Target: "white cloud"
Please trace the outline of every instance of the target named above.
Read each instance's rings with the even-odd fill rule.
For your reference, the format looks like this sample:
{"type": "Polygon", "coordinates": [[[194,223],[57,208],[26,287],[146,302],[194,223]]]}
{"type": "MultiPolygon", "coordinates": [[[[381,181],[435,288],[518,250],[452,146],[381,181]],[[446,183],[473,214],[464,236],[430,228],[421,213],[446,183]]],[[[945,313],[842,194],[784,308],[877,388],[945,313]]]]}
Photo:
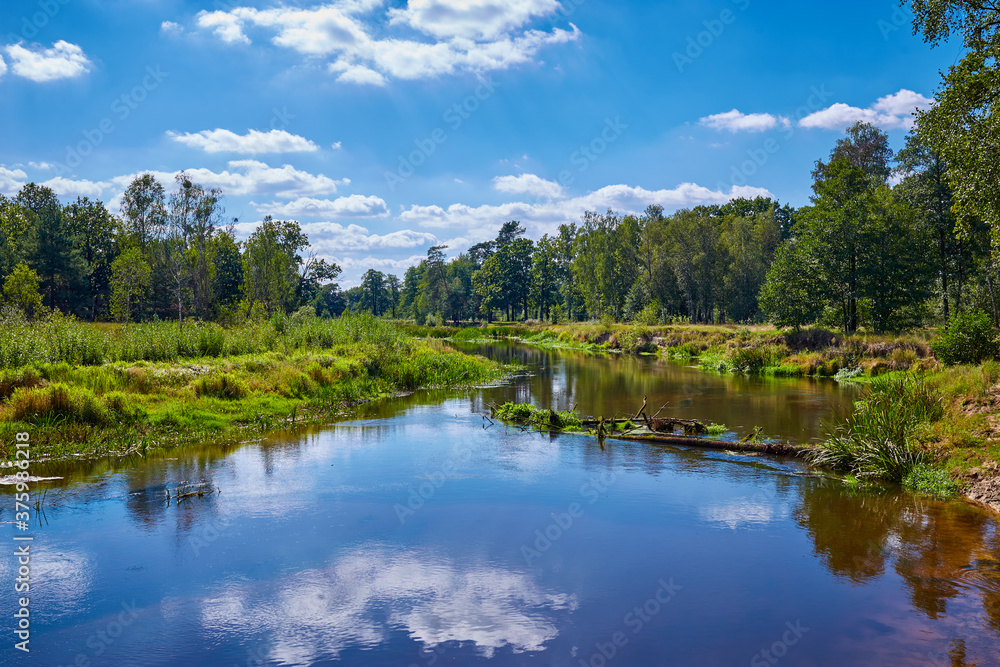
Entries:
{"type": "Polygon", "coordinates": [[[47,162],[37,162],[29,161],[28,165],[34,169],[45,170],[53,169],[53,165],[47,162]]]}
{"type": "Polygon", "coordinates": [[[64,197],[88,197],[95,199],[100,197],[104,189],[111,184],[104,182],[96,182],[84,179],[77,180],[64,178],[60,176],[48,180],[41,183],[41,185],[51,188],[55,194],[64,197]]]}
{"type": "MultiPolygon", "coordinates": [[[[373,234],[367,228],[354,224],[343,225],[333,222],[314,222],[301,224],[301,229],[309,237],[311,250],[322,256],[331,256],[346,252],[353,252],[379,250],[395,250],[435,244],[438,240],[433,234],[406,229],[383,234],[373,234]]],[[[260,225],[260,221],[254,222],[238,223],[234,226],[237,236],[242,239],[249,237],[260,225]]]]}
{"type": "MultiPolygon", "coordinates": [[[[264,163],[253,160],[237,160],[228,162],[229,170],[218,172],[203,168],[185,170],[193,181],[206,187],[219,187],[225,195],[242,196],[261,194],[271,194],[281,197],[303,197],[322,196],[336,193],[338,186],[348,184],[350,179],[334,180],[322,174],[311,174],[297,169],[287,164],[279,168],[271,167],[264,163]]],[[[169,187],[173,183],[176,172],[151,172],[156,178],[169,187]]],[[[111,179],[113,184],[124,189],[138,174],[132,174],[111,179]]]]}
{"type": "Polygon", "coordinates": [[[243,34],[239,18],[224,11],[219,10],[213,12],[201,11],[196,19],[199,27],[212,29],[214,35],[226,43],[235,44],[250,44],[250,40],[243,34]]]}
{"type": "Polygon", "coordinates": [[[74,78],[91,70],[92,64],[78,45],[61,40],[54,43],[53,47],[48,49],[39,47],[34,50],[26,48],[20,43],[8,46],[6,50],[12,61],[12,72],[16,75],[38,82],[47,82],[67,78],[74,78]]]}
{"type": "Polygon", "coordinates": [[[452,0],[410,0],[406,9],[391,9],[389,13],[392,24],[404,24],[428,35],[439,38],[493,39],[513,29],[520,28],[534,18],[551,15],[560,8],[558,0],[466,0],[459,2],[452,0]]]}
{"type": "Polygon", "coordinates": [[[338,81],[362,85],[385,86],[387,82],[384,76],[378,72],[365,66],[353,65],[349,65],[339,62],[333,63],[329,66],[330,72],[341,72],[337,78],[338,81]]]}
{"type": "Polygon", "coordinates": [[[515,194],[526,194],[535,197],[553,199],[563,198],[564,194],[562,186],[556,182],[544,179],[534,174],[522,174],[518,176],[505,176],[493,178],[493,188],[500,192],[515,194]]]}
{"type": "Polygon", "coordinates": [[[323,217],[340,218],[344,217],[367,218],[385,217],[389,215],[389,210],[385,201],[378,197],[354,194],[333,200],[302,197],[286,203],[272,202],[268,204],[254,204],[260,212],[267,213],[280,218],[312,218],[323,217]]]}
{"type": "Polygon", "coordinates": [[[338,141],[331,144],[331,148],[335,150],[341,150],[342,148],[342,142],[338,141]]]}
{"type": "Polygon", "coordinates": [[[7,70],[7,66],[3,58],[1,56],[0,59],[0,78],[4,75],[7,70]]]}
{"type": "Polygon", "coordinates": [[[27,173],[20,169],[8,169],[0,164],[0,194],[11,195],[15,194],[26,184],[27,173]]]}
{"type": "Polygon", "coordinates": [[[161,24],[161,32],[167,35],[179,35],[184,32],[184,28],[180,24],[170,21],[163,21],[161,24]]]}
{"type": "Polygon", "coordinates": [[[707,116],[700,119],[698,124],[718,130],[727,130],[734,133],[742,131],[753,132],[761,132],[775,128],[780,123],[787,126],[788,120],[780,116],[764,113],[744,114],[736,109],[726,112],[707,116]]]}
{"type": "Polygon", "coordinates": [[[350,275],[359,276],[368,269],[373,268],[398,275],[402,275],[411,266],[417,265],[426,258],[426,254],[416,254],[404,259],[391,259],[383,257],[366,256],[362,258],[342,257],[336,259],[337,264],[344,270],[345,279],[340,281],[343,287],[350,287],[352,282],[349,278],[350,275]]]}
{"type": "Polygon", "coordinates": [[[842,130],[859,121],[870,123],[886,129],[911,129],[914,123],[913,112],[918,109],[924,110],[930,107],[934,100],[909,90],[902,89],[898,92],[881,98],[869,108],[862,109],[842,103],[837,103],[802,118],[799,124],[803,127],[842,130]]]}
{"type": "Polygon", "coordinates": [[[167,136],[178,142],[210,153],[229,152],[254,155],[268,153],[311,152],[318,150],[318,146],[311,141],[283,130],[274,129],[266,132],[251,129],[244,136],[225,129],[216,129],[182,134],[171,131],[167,131],[167,136]]]}
{"type": "Polygon", "coordinates": [[[543,47],[579,39],[580,31],[571,23],[570,29],[554,28],[551,32],[522,29],[530,19],[554,15],[559,7],[557,0],[413,0],[406,9],[390,9],[387,14],[390,26],[414,29],[438,41],[418,41],[402,35],[389,37],[372,35],[370,26],[378,21],[364,20],[363,16],[377,8],[384,10],[382,2],[341,1],[304,9],[284,6],[263,10],[247,7],[237,7],[227,11],[200,12],[197,16],[197,26],[210,30],[223,41],[229,43],[251,43],[243,29],[255,26],[270,31],[272,44],[293,50],[307,58],[326,60],[331,73],[337,74],[340,81],[358,84],[383,86],[388,78],[417,79],[463,71],[482,72],[507,68],[532,61],[543,47]]]}
{"type": "Polygon", "coordinates": [[[586,211],[604,211],[608,209],[623,213],[641,213],[648,205],[657,204],[669,211],[701,204],[721,204],[738,197],[773,196],[767,190],[750,186],[734,187],[727,193],[691,183],[684,183],[672,189],[651,190],[621,184],[607,186],[581,197],[541,203],[511,202],[498,205],[485,205],[474,207],[463,204],[453,204],[446,208],[437,205],[423,206],[415,205],[403,211],[399,217],[402,222],[428,228],[464,230],[463,239],[478,238],[476,232],[488,231],[487,238],[504,222],[515,218],[534,228],[537,233],[551,232],[561,223],[578,222],[586,211]]]}

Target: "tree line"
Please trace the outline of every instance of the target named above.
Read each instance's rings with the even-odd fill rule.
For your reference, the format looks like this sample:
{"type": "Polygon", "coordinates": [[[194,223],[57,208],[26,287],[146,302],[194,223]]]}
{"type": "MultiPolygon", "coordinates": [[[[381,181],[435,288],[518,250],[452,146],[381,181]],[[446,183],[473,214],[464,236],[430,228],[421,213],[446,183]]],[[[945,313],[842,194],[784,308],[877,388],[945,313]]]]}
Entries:
{"type": "Polygon", "coordinates": [[[237,242],[232,221],[225,221],[221,190],[201,187],[183,173],[177,175],[171,193],[149,173],[137,176],[122,195],[119,216],[110,213],[104,203],[83,196],[64,206],[50,188],[29,182],[12,199],[0,195],[0,274],[3,278],[5,300],[30,317],[45,309],[70,314],[89,321],[112,320],[127,321],[194,318],[225,321],[290,312],[305,305],[336,314],[344,309],[336,280],[341,268],[309,253],[309,241],[297,222],[266,219],[245,242],[237,242]]]}
{"type": "Polygon", "coordinates": [[[722,323],[769,323],[794,327],[816,323],[845,330],[898,331],[948,319],[955,311],[983,309],[996,315],[996,274],[989,253],[989,227],[976,218],[959,219],[945,158],[918,124],[898,155],[890,148],[888,136],[875,126],[858,122],[839,140],[827,158],[816,161],[811,204],[797,209],[766,198],[737,199],[723,205],[699,206],[665,215],[661,207],[651,206],[641,215],[587,212],[579,223],[560,224],[557,232],[532,242],[518,221],[505,222],[494,239],[476,245],[447,262],[443,246],[431,247],[425,260],[407,269],[402,281],[372,269],[366,273],[361,285],[345,292],[346,307],[431,323],[528,319],[558,322],[606,318],[614,321],[722,323]]]}

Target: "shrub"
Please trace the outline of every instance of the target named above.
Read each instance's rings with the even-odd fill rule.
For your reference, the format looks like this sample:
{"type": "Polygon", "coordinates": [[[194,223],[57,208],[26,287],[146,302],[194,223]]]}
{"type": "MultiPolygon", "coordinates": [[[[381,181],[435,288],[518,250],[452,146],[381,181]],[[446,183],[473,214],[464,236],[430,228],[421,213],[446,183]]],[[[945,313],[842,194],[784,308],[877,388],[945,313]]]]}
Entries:
{"type": "Polygon", "coordinates": [[[981,311],[970,313],[962,313],[955,315],[941,334],[930,346],[937,358],[947,365],[964,364],[976,364],[988,359],[997,358],[1000,352],[996,331],[990,318],[986,313],[981,311]]]}

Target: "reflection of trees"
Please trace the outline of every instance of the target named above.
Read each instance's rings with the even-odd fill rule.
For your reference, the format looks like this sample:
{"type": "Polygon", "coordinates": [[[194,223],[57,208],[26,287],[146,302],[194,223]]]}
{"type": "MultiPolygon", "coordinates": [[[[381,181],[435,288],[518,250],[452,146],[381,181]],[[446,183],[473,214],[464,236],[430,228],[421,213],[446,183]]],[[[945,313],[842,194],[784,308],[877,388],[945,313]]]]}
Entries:
{"type": "Polygon", "coordinates": [[[900,492],[874,493],[867,491],[850,492],[837,482],[818,481],[803,486],[801,504],[796,513],[796,520],[811,536],[816,554],[833,574],[858,583],[867,583],[882,575],[889,563],[904,582],[914,607],[932,620],[946,615],[948,600],[979,592],[987,624],[1000,634],[1000,536],[996,520],[980,508],[956,502],[940,502],[900,492]]]}
{"type": "Polygon", "coordinates": [[[868,492],[849,493],[841,484],[825,480],[803,485],[802,506],[796,514],[797,521],[812,537],[816,553],[832,573],[858,583],[865,583],[884,574],[888,537],[898,521],[902,496],[895,494],[880,495],[868,492]]]}
{"type": "Polygon", "coordinates": [[[484,391],[478,399],[483,402],[529,402],[545,407],[567,409],[576,405],[583,414],[598,416],[634,414],[645,395],[654,411],[667,404],[664,414],[726,423],[745,435],[758,425],[768,434],[795,442],[806,441],[822,434],[821,420],[831,417],[834,408],[846,411],[853,399],[853,391],[831,382],[718,375],[671,362],[645,357],[591,355],[573,352],[540,350],[508,343],[462,349],[498,360],[522,364],[532,376],[509,385],[484,391]]]}

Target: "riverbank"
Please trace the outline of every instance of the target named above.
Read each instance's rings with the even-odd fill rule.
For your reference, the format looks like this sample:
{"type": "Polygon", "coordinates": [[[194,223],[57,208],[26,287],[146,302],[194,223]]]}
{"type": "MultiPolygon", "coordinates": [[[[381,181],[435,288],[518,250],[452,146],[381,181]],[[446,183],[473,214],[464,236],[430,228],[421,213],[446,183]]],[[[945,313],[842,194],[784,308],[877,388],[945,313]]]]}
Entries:
{"type": "Polygon", "coordinates": [[[153,323],[126,327],[87,324],[64,319],[38,323],[6,322],[0,357],[0,459],[10,459],[16,432],[30,432],[35,460],[137,455],[193,443],[238,439],[290,426],[324,422],[349,416],[352,407],[371,399],[420,388],[470,386],[496,381],[510,370],[498,363],[458,352],[435,340],[413,340],[393,324],[363,314],[332,320],[277,320],[234,329],[202,324],[153,323]]]}
{"type": "Polygon", "coordinates": [[[510,340],[546,349],[561,349],[611,353],[648,354],[698,365],[703,371],[774,377],[817,377],[865,384],[865,395],[853,415],[842,415],[838,423],[842,430],[865,417],[858,412],[868,403],[886,402],[894,378],[918,380],[930,403],[941,407],[914,417],[891,413],[908,400],[904,395],[893,399],[898,404],[883,416],[887,427],[880,431],[875,427],[867,441],[859,435],[851,446],[867,457],[866,442],[878,442],[890,425],[905,420],[905,428],[895,431],[897,443],[886,457],[904,456],[915,463],[907,469],[866,470],[848,456],[838,467],[863,483],[867,477],[902,482],[908,475],[911,487],[940,497],[958,493],[1000,512],[1000,364],[991,361],[975,366],[944,366],[934,356],[929,343],[937,333],[926,330],[903,336],[843,335],[823,330],[780,331],[770,327],[683,325],[661,326],[583,323],[562,325],[499,326],[464,328],[407,328],[413,335],[469,341],[510,340]]]}
{"type": "Polygon", "coordinates": [[[478,327],[426,327],[403,325],[412,335],[469,342],[510,340],[548,349],[565,349],[596,352],[639,354],[652,354],[671,359],[696,359],[705,370],[783,377],[838,377],[874,376],[893,371],[919,372],[941,368],[928,345],[935,332],[924,331],[902,336],[861,334],[845,335],[821,329],[786,331],[769,326],[708,325],[656,325],[585,323],[556,325],[497,325],[478,327]]]}

